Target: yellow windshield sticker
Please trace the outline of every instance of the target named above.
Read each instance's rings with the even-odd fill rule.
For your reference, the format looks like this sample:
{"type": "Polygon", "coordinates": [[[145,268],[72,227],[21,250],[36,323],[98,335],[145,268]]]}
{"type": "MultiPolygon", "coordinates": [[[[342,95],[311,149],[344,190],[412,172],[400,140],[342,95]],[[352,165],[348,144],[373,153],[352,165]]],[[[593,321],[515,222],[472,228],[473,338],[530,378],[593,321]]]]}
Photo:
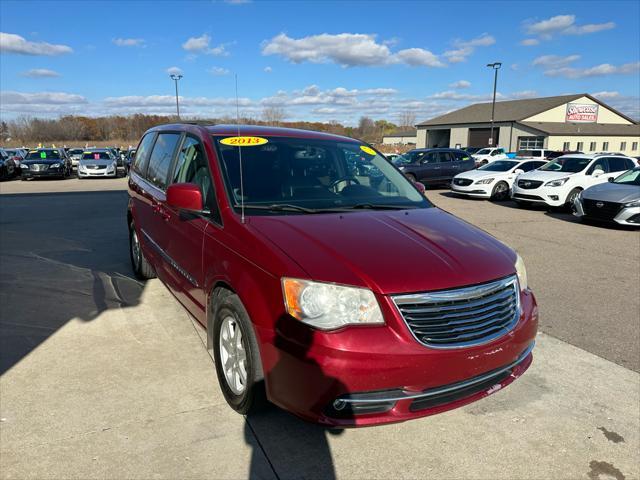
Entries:
{"type": "Polygon", "coordinates": [[[235,137],[228,137],[221,140],[220,141],[221,144],[232,146],[240,146],[244,147],[249,146],[257,146],[266,144],[269,141],[266,139],[261,137],[245,136],[237,136],[235,137]]]}
{"type": "Polygon", "coordinates": [[[376,154],[375,150],[367,146],[362,146],[361,144],[360,148],[361,150],[370,155],[371,155],[375,156],[376,154]]]}

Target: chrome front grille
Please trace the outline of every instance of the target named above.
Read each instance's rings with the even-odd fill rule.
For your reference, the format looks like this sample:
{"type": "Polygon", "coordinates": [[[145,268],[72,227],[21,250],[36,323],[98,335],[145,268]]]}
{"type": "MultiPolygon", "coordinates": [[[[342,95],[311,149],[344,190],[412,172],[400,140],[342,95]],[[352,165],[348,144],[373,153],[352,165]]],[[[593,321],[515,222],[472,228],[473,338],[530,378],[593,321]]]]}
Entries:
{"type": "Polygon", "coordinates": [[[394,296],[393,301],[416,339],[425,346],[436,348],[449,348],[466,347],[489,342],[509,332],[517,323],[520,312],[520,301],[517,277],[515,275],[497,281],[458,289],[394,296]]]}

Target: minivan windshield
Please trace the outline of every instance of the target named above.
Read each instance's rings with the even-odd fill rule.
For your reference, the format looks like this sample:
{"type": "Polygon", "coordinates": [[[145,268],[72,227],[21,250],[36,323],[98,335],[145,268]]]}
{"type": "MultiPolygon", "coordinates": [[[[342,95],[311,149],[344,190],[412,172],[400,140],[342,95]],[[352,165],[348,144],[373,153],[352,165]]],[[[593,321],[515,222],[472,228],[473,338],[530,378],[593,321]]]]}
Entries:
{"type": "Polygon", "coordinates": [[[590,158],[566,157],[560,157],[547,163],[543,166],[539,168],[539,170],[546,171],[552,171],[574,173],[580,172],[587,167],[591,160],[590,158]]]}
{"type": "Polygon", "coordinates": [[[511,169],[516,166],[520,162],[512,161],[505,161],[499,160],[487,164],[483,166],[478,168],[478,170],[490,171],[505,172],[511,169]]]}
{"type": "Polygon", "coordinates": [[[260,214],[343,212],[357,209],[388,210],[431,207],[430,203],[388,160],[366,145],[355,142],[284,137],[226,137],[214,136],[229,198],[238,212],[243,199],[248,215],[260,214]],[[244,146],[238,146],[238,139],[250,139],[241,141],[244,146]]]}
{"type": "Polygon", "coordinates": [[[412,164],[410,163],[415,163],[421,158],[425,155],[425,151],[421,150],[417,150],[415,151],[410,151],[403,154],[397,157],[393,160],[394,165],[399,165],[397,166],[412,164]]]}
{"type": "Polygon", "coordinates": [[[640,186],[640,166],[624,173],[616,178],[613,183],[619,184],[632,185],[640,186]]]}

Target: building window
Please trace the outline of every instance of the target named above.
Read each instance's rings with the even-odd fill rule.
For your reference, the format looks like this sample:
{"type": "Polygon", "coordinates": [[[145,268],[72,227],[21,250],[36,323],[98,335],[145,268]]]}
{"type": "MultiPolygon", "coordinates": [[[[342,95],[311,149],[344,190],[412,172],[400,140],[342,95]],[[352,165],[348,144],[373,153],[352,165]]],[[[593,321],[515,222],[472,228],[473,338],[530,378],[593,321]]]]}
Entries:
{"type": "Polygon", "coordinates": [[[621,151],[625,151],[626,149],[626,142],[621,142],[620,145],[620,149],[621,151]]]}
{"type": "Polygon", "coordinates": [[[608,151],[609,147],[609,142],[603,142],[603,151],[608,151]]]}
{"type": "Polygon", "coordinates": [[[542,149],[544,146],[544,137],[526,137],[518,137],[518,150],[542,149]]]}
{"type": "Polygon", "coordinates": [[[596,149],[596,142],[590,142],[590,151],[595,151],[596,149]]]}
{"type": "Polygon", "coordinates": [[[577,147],[575,148],[579,151],[583,151],[583,142],[577,142],[577,147]]]}
{"type": "Polygon", "coordinates": [[[632,151],[634,151],[638,150],[638,142],[633,142],[632,145],[632,151]]]}
{"type": "Polygon", "coordinates": [[[570,151],[570,142],[564,142],[563,145],[563,151],[570,151]]]}

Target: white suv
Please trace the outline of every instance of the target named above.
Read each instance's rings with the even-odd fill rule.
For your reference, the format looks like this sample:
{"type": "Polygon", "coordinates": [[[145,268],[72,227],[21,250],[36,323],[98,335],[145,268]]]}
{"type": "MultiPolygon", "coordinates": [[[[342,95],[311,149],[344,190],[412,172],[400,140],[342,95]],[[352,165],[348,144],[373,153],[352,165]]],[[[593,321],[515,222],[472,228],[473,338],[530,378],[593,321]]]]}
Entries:
{"type": "Polygon", "coordinates": [[[477,166],[484,165],[488,163],[496,160],[500,160],[508,158],[508,157],[504,149],[499,147],[493,148],[488,147],[480,150],[473,154],[472,157],[475,161],[477,166]]]}
{"type": "Polygon", "coordinates": [[[624,171],[634,168],[635,162],[629,157],[618,155],[569,154],[552,160],[539,169],[520,175],[512,188],[512,198],[521,205],[531,203],[542,203],[552,207],[568,206],[572,208],[575,199],[581,191],[593,185],[605,182],[610,178],[614,178],[624,171]]]}

